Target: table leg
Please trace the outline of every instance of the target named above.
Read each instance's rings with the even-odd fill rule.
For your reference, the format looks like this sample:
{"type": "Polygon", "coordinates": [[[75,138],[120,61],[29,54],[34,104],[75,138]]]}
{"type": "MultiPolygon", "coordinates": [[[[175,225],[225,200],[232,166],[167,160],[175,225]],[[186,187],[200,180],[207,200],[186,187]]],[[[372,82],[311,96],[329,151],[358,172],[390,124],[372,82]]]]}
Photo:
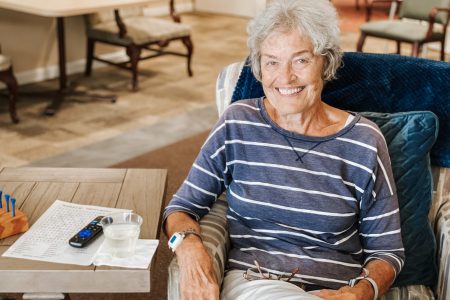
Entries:
{"type": "Polygon", "coordinates": [[[66,62],[65,37],[64,21],[63,17],[57,17],[57,38],[58,46],[59,68],[59,85],[60,91],[64,91],[67,87],[67,83],[66,62]]]}
{"type": "Polygon", "coordinates": [[[97,99],[104,100],[108,100],[112,102],[115,102],[117,98],[115,95],[102,95],[88,94],[85,92],[78,92],[73,90],[73,88],[67,85],[66,57],[65,40],[65,36],[64,17],[57,17],[57,38],[58,48],[59,70],[59,89],[56,95],[51,103],[44,109],[44,114],[50,116],[54,115],[64,101],[66,97],[73,96],[71,97],[85,98],[89,100],[93,100],[97,99]]]}
{"type": "Polygon", "coordinates": [[[57,17],[57,39],[58,49],[59,71],[59,89],[56,96],[50,104],[46,108],[44,112],[45,115],[54,115],[64,100],[64,95],[66,91],[67,87],[66,59],[65,44],[65,38],[64,17],[57,17]]]}

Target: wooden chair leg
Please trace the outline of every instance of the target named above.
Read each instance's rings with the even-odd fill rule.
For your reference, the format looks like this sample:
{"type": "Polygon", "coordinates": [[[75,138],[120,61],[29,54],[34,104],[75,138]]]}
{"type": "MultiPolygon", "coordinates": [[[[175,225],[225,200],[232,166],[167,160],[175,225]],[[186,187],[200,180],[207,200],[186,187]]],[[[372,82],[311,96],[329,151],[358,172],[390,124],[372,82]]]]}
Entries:
{"type": "Polygon", "coordinates": [[[95,41],[92,39],[88,38],[87,41],[87,48],[86,61],[85,72],[85,76],[90,76],[92,71],[92,67],[94,52],[95,41]]]}
{"type": "Polygon", "coordinates": [[[138,61],[139,63],[141,49],[136,45],[132,45],[127,47],[127,54],[130,58],[131,69],[132,73],[132,89],[133,91],[137,91],[138,87],[138,61]]]}
{"type": "Polygon", "coordinates": [[[414,42],[412,45],[412,51],[411,55],[417,57],[419,56],[420,50],[420,46],[418,42],[414,42]]]}
{"type": "Polygon", "coordinates": [[[364,41],[365,43],[366,34],[362,33],[361,34],[357,43],[357,52],[362,52],[364,41]]]}
{"type": "Polygon", "coordinates": [[[10,117],[13,123],[17,123],[20,121],[17,115],[16,108],[17,96],[18,84],[16,79],[13,73],[12,67],[10,67],[10,68],[2,72],[0,72],[0,81],[4,82],[6,84],[9,94],[9,109],[10,117]]]}
{"type": "Polygon", "coordinates": [[[445,41],[441,41],[440,57],[441,61],[445,61],[445,41]]]}
{"type": "Polygon", "coordinates": [[[193,73],[191,67],[191,63],[193,51],[193,45],[189,35],[188,37],[183,37],[182,40],[183,43],[187,49],[187,69],[189,77],[193,77],[193,73]]]}
{"type": "Polygon", "coordinates": [[[397,54],[401,54],[401,41],[396,41],[397,49],[397,54]]]}

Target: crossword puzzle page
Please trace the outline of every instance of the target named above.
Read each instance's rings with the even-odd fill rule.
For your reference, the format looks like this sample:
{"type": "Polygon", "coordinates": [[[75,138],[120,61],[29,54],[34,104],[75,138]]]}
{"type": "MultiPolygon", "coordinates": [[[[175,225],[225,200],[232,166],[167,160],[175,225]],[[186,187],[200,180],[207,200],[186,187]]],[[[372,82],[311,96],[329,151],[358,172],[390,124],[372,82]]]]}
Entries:
{"type": "Polygon", "coordinates": [[[103,236],[97,239],[86,248],[77,248],[71,247],[68,243],[69,239],[97,216],[103,216],[122,211],[131,211],[128,210],[77,204],[56,200],[38,220],[33,224],[31,228],[18,239],[2,256],[52,262],[83,265],[88,265],[92,264],[93,258],[100,246],[103,240],[103,236]]]}

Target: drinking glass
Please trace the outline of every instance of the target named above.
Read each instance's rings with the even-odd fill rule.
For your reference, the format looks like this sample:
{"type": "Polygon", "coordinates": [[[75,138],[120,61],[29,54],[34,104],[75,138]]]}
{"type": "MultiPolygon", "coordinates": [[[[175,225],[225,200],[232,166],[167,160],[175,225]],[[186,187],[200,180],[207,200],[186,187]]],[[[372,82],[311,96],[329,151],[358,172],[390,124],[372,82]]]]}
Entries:
{"type": "Polygon", "coordinates": [[[122,212],[116,213],[104,217],[100,222],[102,226],[105,237],[104,246],[106,251],[108,251],[113,257],[124,258],[133,256],[136,248],[136,244],[140,233],[140,227],[143,221],[142,217],[135,213],[131,212],[122,212]]]}

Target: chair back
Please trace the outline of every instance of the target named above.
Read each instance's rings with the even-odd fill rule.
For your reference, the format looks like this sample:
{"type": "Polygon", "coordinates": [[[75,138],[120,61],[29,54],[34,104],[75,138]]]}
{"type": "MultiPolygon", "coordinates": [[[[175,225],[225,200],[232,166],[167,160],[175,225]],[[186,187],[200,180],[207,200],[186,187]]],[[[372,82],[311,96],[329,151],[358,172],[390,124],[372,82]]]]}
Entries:
{"type": "MultiPolygon", "coordinates": [[[[403,0],[400,10],[399,14],[400,18],[406,18],[427,21],[429,21],[429,15],[433,7],[448,7],[450,0],[403,0]]],[[[436,15],[435,22],[442,24],[446,24],[447,20],[447,15],[444,11],[436,15]]]]}
{"type": "MultiPolygon", "coordinates": [[[[109,10],[107,11],[103,11],[90,14],[85,17],[85,19],[87,27],[91,27],[96,25],[96,24],[108,22],[114,22],[115,20],[114,12],[113,10],[109,10]]],[[[137,7],[133,7],[123,8],[119,9],[120,15],[122,19],[125,19],[130,17],[143,16],[144,12],[143,7],[139,6],[137,7]]]]}

